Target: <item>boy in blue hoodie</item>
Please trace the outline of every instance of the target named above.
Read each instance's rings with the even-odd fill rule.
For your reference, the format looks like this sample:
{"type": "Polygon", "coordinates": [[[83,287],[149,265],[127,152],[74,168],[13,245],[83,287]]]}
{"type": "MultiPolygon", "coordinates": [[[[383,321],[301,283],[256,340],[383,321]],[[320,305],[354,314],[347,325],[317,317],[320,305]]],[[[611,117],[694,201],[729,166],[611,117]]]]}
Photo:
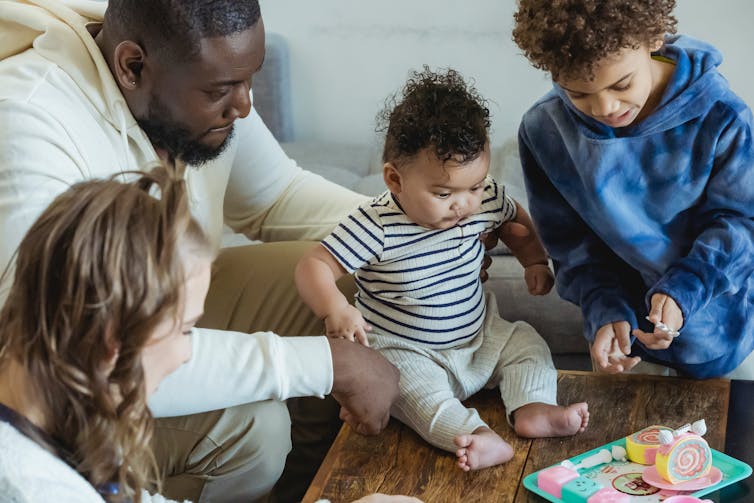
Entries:
{"type": "Polygon", "coordinates": [[[534,66],[550,73],[555,87],[524,115],[519,132],[519,147],[532,216],[555,266],[558,291],[562,297],[581,306],[593,362],[609,373],[631,370],[641,359],[673,368],[682,374],[702,378],[726,375],[754,379],[754,152],[751,109],[731,91],[717,68],[723,58],[709,44],[683,36],[665,36],[675,32],[674,0],[565,0],[554,5],[546,0],[521,0],[515,17],[514,40],[534,66]]]}

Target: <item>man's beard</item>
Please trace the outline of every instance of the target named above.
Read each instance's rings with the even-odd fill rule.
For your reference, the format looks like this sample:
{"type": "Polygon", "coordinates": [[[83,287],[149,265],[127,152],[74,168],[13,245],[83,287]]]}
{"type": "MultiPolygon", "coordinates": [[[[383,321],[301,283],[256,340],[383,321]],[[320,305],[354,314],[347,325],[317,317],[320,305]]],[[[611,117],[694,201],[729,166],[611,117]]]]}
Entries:
{"type": "Polygon", "coordinates": [[[154,95],[151,95],[148,107],[148,113],[146,118],[136,119],[139,125],[146,134],[155,148],[163,148],[171,157],[180,159],[188,165],[197,166],[217,158],[227,147],[234,132],[233,128],[220,146],[215,148],[208,147],[197,140],[193,139],[188,129],[184,127],[174,120],[166,106],[154,95]]]}

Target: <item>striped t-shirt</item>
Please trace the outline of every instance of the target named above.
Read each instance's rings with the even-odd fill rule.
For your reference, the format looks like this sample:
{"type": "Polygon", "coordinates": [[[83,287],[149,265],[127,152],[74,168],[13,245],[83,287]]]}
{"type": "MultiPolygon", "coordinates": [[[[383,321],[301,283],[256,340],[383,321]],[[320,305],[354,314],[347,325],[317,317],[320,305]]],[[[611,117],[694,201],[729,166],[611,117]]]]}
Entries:
{"type": "Polygon", "coordinates": [[[478,236],[516,217],[516,205],[505,193],[503,186],[488,178],[479,212],[448,229],[428,229],[410,221],[388,191],[361,206],[337,226],[322,243],[349,273],[355,273],[357,287],[356,304],[366,320],[378,333],[396,336],[435,349],[449,348],[465,343],[476,334],[481,327],[485,316],[484,298],[479,273],[485,250],[478,236]]]}

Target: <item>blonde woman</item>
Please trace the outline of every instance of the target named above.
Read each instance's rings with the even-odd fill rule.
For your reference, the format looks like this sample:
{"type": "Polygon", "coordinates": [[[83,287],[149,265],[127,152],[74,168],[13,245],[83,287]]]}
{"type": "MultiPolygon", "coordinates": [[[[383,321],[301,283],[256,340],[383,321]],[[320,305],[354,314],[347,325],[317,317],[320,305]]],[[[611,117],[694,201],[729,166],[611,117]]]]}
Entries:
{"type": "Polygon", "coordinates": [[[78,183],[54,200],[28,231],[18,250],[14,279],[0,317],[0,492],[12,501],[154,501],[144,489],[155,490],[158,476],[149,445],[153,421],[146,400],[162,379],[191,357],[190,331],[202,313],[210,276],[211,248],[197,223],[190,217],[184,183],[164,175],[144,175],[133,185],[110,180],[78,183]]]}

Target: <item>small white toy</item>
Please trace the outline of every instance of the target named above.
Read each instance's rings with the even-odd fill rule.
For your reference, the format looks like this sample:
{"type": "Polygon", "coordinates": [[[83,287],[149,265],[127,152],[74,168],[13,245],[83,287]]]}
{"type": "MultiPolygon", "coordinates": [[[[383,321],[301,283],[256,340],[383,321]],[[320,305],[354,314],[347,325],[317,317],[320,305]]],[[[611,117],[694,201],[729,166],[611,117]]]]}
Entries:
{"type": "Polygon", "coordinates": [[[627,461],[627,453],[626,449],[618,445],[614,445],[611,450],[611,453],[614,460],[623,462],[627,461]]]}
{"type": "MultiPolygon", "coordinates": [[[[655,325],[655,329],[664,332],[674,338],[679,336],[680,332],[679,331],[670,329],[667,325],[662,322],[657,322],[655,325]]],[[[650,318],[647,315],[646,319],[651,322],[650,318]]]]}
{"type": "Polygon", "coordinates": [[[608,463],[614,460],[625,461],[626,459],[626,450],[619,446],[612,446],[612,452],[606,449],[602,449],[595,454],[585,457],[577,465],[568,459],[561,462],[561,466],[565,467],[571,470],[577,471],[575,470],[590,468],[601,464],[608,463]]]}

